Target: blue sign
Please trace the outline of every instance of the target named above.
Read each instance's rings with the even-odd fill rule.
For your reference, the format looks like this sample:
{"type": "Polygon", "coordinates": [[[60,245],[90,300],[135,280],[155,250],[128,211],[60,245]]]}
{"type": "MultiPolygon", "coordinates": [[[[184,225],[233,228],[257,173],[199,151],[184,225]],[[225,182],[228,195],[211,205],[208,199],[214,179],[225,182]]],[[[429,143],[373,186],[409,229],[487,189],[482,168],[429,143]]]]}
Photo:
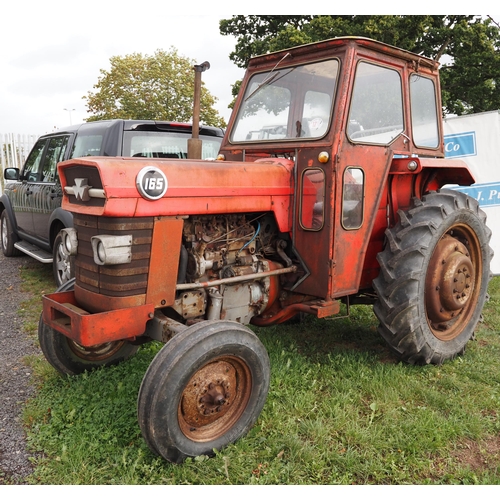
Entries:
{"type": "Polygon", "coordinates": [[[445,157],[449,158],[452,157],[456,157],[473,156],[477,155],[475,131],[456,134],[445,135],[444,140],[445,157]]]}
{"type": "Polygon", "coordinates": [[[452,189],[462,192],[472,197],[478,201],[481,207],[487,207],[500,206],[500,182],[496,182],[494,183],[478,184],[468,187],[453,187],[452,189]]]}

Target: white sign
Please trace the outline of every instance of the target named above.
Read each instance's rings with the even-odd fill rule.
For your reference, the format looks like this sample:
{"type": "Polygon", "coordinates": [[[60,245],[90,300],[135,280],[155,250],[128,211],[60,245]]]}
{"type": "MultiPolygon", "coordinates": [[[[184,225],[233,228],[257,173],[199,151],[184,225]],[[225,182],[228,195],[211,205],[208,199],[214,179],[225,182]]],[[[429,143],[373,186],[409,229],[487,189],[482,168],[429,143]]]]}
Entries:
{"type": "Polygon", "coordinates": [[[475,178],[476,182],[472,187],[454,187],[476,199],[487,216],[487,224],[492,231],[492,236],[490,244],[495,253],[491,266],[492,272],[496,275],[500,275],[500,159],[497,150],[500,139],[500,111],[495,111],[448,118],[444,120],[444,128],[445,156],[451,158],[461,158],[466,162],[475,178]]]}

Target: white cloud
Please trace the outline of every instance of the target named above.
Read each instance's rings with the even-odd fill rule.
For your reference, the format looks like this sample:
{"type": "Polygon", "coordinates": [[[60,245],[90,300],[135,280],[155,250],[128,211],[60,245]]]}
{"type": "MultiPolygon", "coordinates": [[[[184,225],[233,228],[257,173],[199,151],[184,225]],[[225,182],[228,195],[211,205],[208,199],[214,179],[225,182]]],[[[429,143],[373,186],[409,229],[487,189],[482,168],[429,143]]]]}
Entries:
{"type": "MultiPolygon", "coordinates": [[[[42,134],[67,125],[84,121],[86,114],[84,95],[93,90],[102,69],[109,69],[109,57],[134,53],[153,54],[155,50],[175,47],[180,54],[197,62],[209,61],[212,68],[203,74],[203,81],[212,94],[218,98],[217,110],[228,121],[230,114],[228,104],[232,101],[231,84],[243,76],[244,71],[236,67],[228,58],[235,45],[234,39],[219,34],[219,19],[230,18],[232,14],[194,15],[173,15],[171,3],[151,1],[141,4],[119,4],[115,2],[91,1],[74,5],[59,1],[52,1],[20,3],[2,6],[2,20],[0,31],[0,133],[42,134]]],[[[197,12],[196,3],[188,3],[191,10],[197,12]]]]}

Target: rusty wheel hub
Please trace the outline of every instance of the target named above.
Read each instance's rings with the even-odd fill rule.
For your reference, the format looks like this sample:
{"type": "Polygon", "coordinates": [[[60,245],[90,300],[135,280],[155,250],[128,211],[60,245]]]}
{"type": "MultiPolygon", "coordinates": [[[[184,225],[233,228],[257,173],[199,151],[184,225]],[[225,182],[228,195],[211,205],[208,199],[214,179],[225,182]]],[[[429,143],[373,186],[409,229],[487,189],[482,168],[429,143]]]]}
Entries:
{"type": "Polygon", "coordinates": [[[247,405],[251,390],[251,378],[247,365],[237,358],[227,356],[218,359],[204,366],[193,375],[183,391],[178,412],[180,426],[184,434],[191,439],[197,441],[206,441],[214,439],[223,434],[236,422],[247,405]]]}
{"type": "Polygon", "coordinates": [[[68,344],[71,350],[75,354],[80,358],[89,361],[102,361],[108,359],[121,349],[125,341],[115,341],[96,345],[88,347],[85,347],[74,341],[68,339],[68,344]]]}
{"type": "Polygon", "coordinates": [[[435,336],[442,340],[450,340],[459,334],[461,330],[461,322],[459,318],[473,301],[476,288],[476,270],[469,250],[462,242],[447,233],[437,245],[430,262],[426,282],[426,306],[428,322],[435,336]]]}

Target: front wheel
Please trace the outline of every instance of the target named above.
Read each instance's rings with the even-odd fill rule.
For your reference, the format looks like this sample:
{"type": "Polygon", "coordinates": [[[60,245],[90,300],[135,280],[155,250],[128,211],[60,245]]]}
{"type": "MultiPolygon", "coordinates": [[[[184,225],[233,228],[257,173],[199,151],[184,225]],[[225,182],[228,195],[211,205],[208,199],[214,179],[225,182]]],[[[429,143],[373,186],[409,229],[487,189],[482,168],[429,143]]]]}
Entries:
{"type": "Polygon", "coordinates": [[[21,253],[14,245],[12,226],[10,221],[6,210],[3,210],[1,214],[0,221],[0,226],[2,251],[6,257],[11,257],[20,255],[21,253]]]}
{"type": "Polygon", "coordinates": [[[266,350],[254,333],[246,327],[232,321],[207,321],[188,328],[166,344],[153,360],[144,377],[138,396],[138,420],[144,439],[153,451],[171,462],[181,462],[187,457],[203,455],[213,455],[213,450],[223,448],[246,434],[256,421],[264,405],[268,392],[270,377],[270,364],[266,350]]]}
{"type": "MultiPolygon", "coordinates": [[[[65,375],[77,375],[82,373],[87,370],[89,371],[100,367],[113,365],[132,357],[137,351],[139,347],[131,344],[126,341],[115,341],[88,347],[83,346],[55,330],[44,323],[42,314],[39,319],[38,336],[41,349],[46,359],[56,370],[65,375]]],[[[73,290],[75,281],[74,278],[58,288],[59,292],[73,290]]]]}
{"type": "Polygon", "coordinates": [[[378,298],[374,311],[380,322],[379,331],[388,344],[404,361],[414,364],[439,364],[464,352],[467,342],[472,338],[487,296],[487,286],[491,277],[490,264],[493,253],[489,245],[491,232],[486,225],[486,216],[474,199],[458,191],[442,190],[425,195],[421,200],[414,198],[412,208],[407,212],[398,211],[400,220],[393,228],[386,230],[387,245],[377,257],[381,267],[379,276],[374,280],[374,287],[378,298]]]}

